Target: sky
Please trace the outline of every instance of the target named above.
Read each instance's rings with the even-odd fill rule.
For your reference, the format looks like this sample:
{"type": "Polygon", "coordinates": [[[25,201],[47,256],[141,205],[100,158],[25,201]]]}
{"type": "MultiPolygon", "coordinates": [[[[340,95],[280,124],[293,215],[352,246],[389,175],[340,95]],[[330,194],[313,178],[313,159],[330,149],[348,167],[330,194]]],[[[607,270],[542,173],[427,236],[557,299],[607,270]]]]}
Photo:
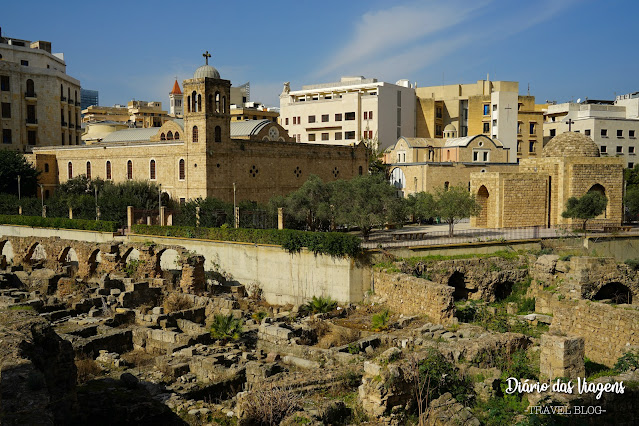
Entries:
{"type": "Polygon", "coordinates": [[[233,2],[216,0],[200,1],[143,1],[80,2],[73,0],[58,2],[34,0],[5,2],[0,18],[1,35],[20,39],[50,41],[54,52],[64,52],[68,75],[80,80],[82,88],[98,90],[101,105],[125,104],[132,99],[161,102],[168,109],[168,95],[176,75],[181,85],[205,61],[201,54],[207,50],[212,54],[209,63],[236,86],[251,81],[251,100],[277,107],[284,82],[289,81],[293,91],[304,85],[338,81],[342,75],[359,75],[393,83],[403,78],[422,86],[471,83],[484,79],[518,81],[521,94],[533,94],[539,104],[547,100],[614,99],[615,95],[639,91],[639,57],[636,53],[636,21],[639,5],[635,0],[433,0],[411,1],[354,0],[233,2]]]}

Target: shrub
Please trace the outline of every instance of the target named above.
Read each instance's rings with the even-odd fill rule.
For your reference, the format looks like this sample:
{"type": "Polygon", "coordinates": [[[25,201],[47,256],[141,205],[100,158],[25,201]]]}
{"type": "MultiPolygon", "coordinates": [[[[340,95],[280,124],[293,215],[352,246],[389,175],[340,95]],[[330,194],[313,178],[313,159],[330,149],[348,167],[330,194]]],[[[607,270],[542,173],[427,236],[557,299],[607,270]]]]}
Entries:
{"type": "Polygon", "coordinates": [[[264,318],[268,317],[268,313],[264,311],[259,311],[252,314],[252,318],[256,323],[260,324],[264,318]]]}
{"type": "Polygon", "coordinates": [[[316,254],[324,254],[336,257],[347,256],[355,257],[361,252],[360,239],[354,235],[332,232],[312,232],[287,229],[282,230],[272,229],[228,228],[209,228],[182,226],[164,226],[133,225],[133,231],[138,234],[168,236],[187,238],[195,238],[225,241],[247,242],[257,244],[272,244],[281,246],[290,253],[297,253],[304,247],[316,254]]]}
{"type": "Polygon", "coordinates": [[[628,351],[623,354],[617,361],[614,367],[616,371],[623,372],[639,369],[639,352],[635,351],[628,351]]]}
{"type": "Polygon", "coordinates": [[[416,375],[419,374],[419,380],[427,385],[425,396],[429,402],[437,398],[447,392],[450,392],[453,397],[461,402],[466,402],[472,399],[472,385],[468,379],[450,362],[439,352],[433,348],[429,348],[427,357],[419,362],[416,367],[418,372],[410,372],[413,380],[417,379],[416,375]]]}
{"type": "Polygon", "coordinates": [[[329,297],[320,296],[320,297],[313,296],[312,300],[306,303],[305,307],[307,311],[313,314],[321,313],[325,313],[333,311],[337,306],[337,302],[333,300],[329,297]]]}
{"type": "Polygon", "coordinates": [[[274,425],[278,424],[287,416],[301,409],[302,398],[298,393],[294,393],[289,389],[278,387],[269,384],[255,388],[244,394],[238,403],[241,407],[241,419],[244,424],[259,425],[274,425]]]}
{"type": "Polygon", "coordinates": [[[166,313],[184,310],[189,309],[193,307],[193,302],[186,295],[178,293],[171,293],[164,299],[163,306],[166,313]]]}
{"type": "Polygon", "coordinates": [[[536,301],[534,297],[532,298],[523,298],[518,307],[518,312],[519,314],[523,314],[533,312],[535,311],[535,305],[536,301]]]}
{"type": "Polygon", "coordinates": [[[242,320],[233,316],[233,314],[226,315],[216,314],[211,327],[211,336],[216,339],[224,341],[240,339],[239,338],[242,332],[242,320]]]}
{"type": "Polygon", "coordinates": [[[100,374],[102,370],[101,369],[96,362],[96,361],[90,358],[83,357],[75,360],[75,364],[77,369],[77,380],[78,384],[84,383],[92,379],[100,374]]]}
{"type": "Polygon", "coordinates": [[[373,331],[380,331],[384,330],[388,327],[388,323],[390,318],[390,314],[388,310],[383,311],[378,313],[372,316],[372,327],[373,331]]]}
{"type": "Polygon", "coordinates": [[[77,219],[73,219],[54,217],[28,216],[14,215],[0,215],[0,224],[13,225],[20,225],[36,227],[63,229],[76,229],[109,232],[116,232],[118,228],[116,222],[77,219]]]}
{"type": "Polygon", "coordinates": [[[627,259],[624,263],[630,267],[632,269],[636,271],[637,270],[639,270],[639,260],[635,259],[627,259]]]}

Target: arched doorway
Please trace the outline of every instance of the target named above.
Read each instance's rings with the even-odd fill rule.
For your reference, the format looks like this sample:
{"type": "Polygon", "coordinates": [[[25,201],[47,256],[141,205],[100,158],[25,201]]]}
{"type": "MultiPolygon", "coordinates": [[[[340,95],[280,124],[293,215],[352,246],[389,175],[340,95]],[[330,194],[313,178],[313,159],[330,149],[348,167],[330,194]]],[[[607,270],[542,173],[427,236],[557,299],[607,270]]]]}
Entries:
{"type": "MultiPolygon", "coordinates": [[[[586,192],[590,193],[593,192],[598,193],[603,196],[606,197],[606,192],[604,187],[600,184],[595,184],[586,192]]],[[[595,218],[596,219],[606,219],[607,217],[607,213],[609,205],[607,205],[606,208],[603,213],[595,218]]]]}
{"type": "Polygon", "coordinates": [[[617,282],[613,282],[604,285],[593,297],[593,300],[598,300],[609,301],[615,304],[632,304],[632,293],[628,287],[621,283],[617,282]]]}
{"type": "Polygon", "coordinates": [[[5,241],[1,243],[0,242],[1,245],[0,254],[4,256],[7,263],[8,264],[13,262],[14,256],[14,252],[13,247],[11,241],[5,241]]]}
{"type": "Polygon", "coordinates": [[[465,281],[465,276],[462,272],[456,271],[448,278],[448,285],[454,288],[453,296],[455,301],[460,300],[466,300],[469,298],[470,290],[466,288],[465,281]]]}
{"type": "Polygon", "coordinates": [[[99,249],[95,249],[91,254],[88,259],[89,273],[89,275],[94,275],[97,270],[102,260],[101,255],[101,253],[99,249]]]}
{"type": "Polygon", "coordinates": [[[155,271],[168,281],[174,284],[178,282],[182,272],[182,268],[180,255],[175,249],[163,249],[158,254],[156,260],[155,271]]]}
{"type": "Polygon", "coordinates": [[[479,214],[478,214],[476,223],[478,227],[488,227],[488,213],[489,197],[489,193],[486,187],[483,184],[479,189],[477,193],[477,201],[481,208],[479,214]]]}
{"type": "Polygon", "coordinates": [[[26,257],[25,256],[25,261],[32,263],[41,262],[45,261],[47,258],[47,254],[45,250],[43,245],[39,243],[34,243],[29,250],[26,257]]]}
{"type": "Polygon", "coordinates": [[[390,184],[394,186],[399,192],[400,190],[402,197],[404,190],[406,184],[404,172],[398,167],[392,170],[390,177],[390,184]]]}
{"type": "Polygon", "coordinates": [[[76,252],[74,248],[70,247],[67,247],[63,249],[58,258],[58,261],[64,266],[72,266],[76,268],[79,266],[79,260],[76,252]]]}

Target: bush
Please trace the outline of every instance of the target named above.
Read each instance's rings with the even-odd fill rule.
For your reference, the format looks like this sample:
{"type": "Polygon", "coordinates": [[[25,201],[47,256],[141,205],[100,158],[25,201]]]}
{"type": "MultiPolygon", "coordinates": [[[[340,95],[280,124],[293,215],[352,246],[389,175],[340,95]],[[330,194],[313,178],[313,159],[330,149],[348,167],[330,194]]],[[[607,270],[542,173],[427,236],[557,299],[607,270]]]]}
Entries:
{"type": "Polygon", "coordinates": [[[208,228],[184,226],[164,226],[133,225],[133,231],[137,234],[167,236],[186,238],[195,238],[225,241],[247,242],[257,244],[272,244],[281,246],[290,253],[297,253],[304,247],[316,254],[324,254],[336,257],[345,256],[356,257],[361,251],[360,240],[357,236],[332,232],[311,232],[286,229],[282,230],[270,229],[230,228],[208,228]]]}
{"type": "Polygon", "coordinates": [[[99,375],[102,371],[96,362],[96,361],[90,358],[83,357],[75,360],[75,364],[77,369],[77,380],[78,384],[82,384],[94,378],[99,375]]]}
{"type": "Polygon", "coordinates": [[[298,393],[294,393],[289,389],[278,387],[274,387],[271,383],[257,387],[250,391],[245,393],[238,402],[239,409],[243,424],[260,425],[278,425],[287,416],[301,409],[302,398],[298,393]]]}
{"type": "Polygon", "coordinates": [[[380,331],[384,330],[388,327],[388,323],[390,318],[390,314],[388,310],[383,311],[378,313],[372,316],[372,331],[380,331]]]}
{"type": "Polygon", "coordinates": [[[189,309],[193,307],[193,302],[185,295],[178,293],[172,293],[164,299],[163,306],[166,313],[184,310],[189,309]]]}
{"type": "Polygon", "coordinates": [[[639,270],[639,260],[635,259],[627,259],[624,263],[627,265],[632,269],[636,271],[639,270]]]}
{"type": "Polygon", "coordinates": [[[450,362],[437,350],[430,348],[427,357],[418,363],[418,368],[419,374],[422,382],[428,384],[427,396],[429,402],[437,398],[447,392],[450,392],[455,399],[463,403],[467,402],[473,397],[472,390],[472,385],[468,379],[450,362]]]}
{"type": "Polygon", "coordinates": [[[528,313],[536,311],[535,310],[535,305],[536,301],[534,297],[532,298],[523,298],[518,307],[518,314],[524,314],[528,313]]]}
{"type": "Polygon", "coordinates": [[[623,372],[639,369],[639,352],[635,351],[628,351],[623,354],[617,361],[614,367],[616,371],[623,372]]]}
{"type": "Polygon", "coordinates": [[[49,228],[64,229],[76,229],[107,232],[117,232],[117,225],[115,222],[60,218],[44,218],[40,216],[3,215],[0,215],[0,224],[13,225],[21,225],[25,226],[49,228]]]}
{"type": "Polygon", "coordinates": [[[308,312],[314,314],[321,313],[325,313],[333,311],[337,306],[337,302],[333,300],[329,297],[320,296],[320,297],[313,296],[312,300],[306,303],[305,308],[308,312]]]}
{"type": "Polygon", "coordinates": [[[233,316],[233,314],[226,315],[216,314],[211,327],[211,336],[216,339],[224,341],[240,339],[239,338],[242,332],[242,320],[233,316]]]}

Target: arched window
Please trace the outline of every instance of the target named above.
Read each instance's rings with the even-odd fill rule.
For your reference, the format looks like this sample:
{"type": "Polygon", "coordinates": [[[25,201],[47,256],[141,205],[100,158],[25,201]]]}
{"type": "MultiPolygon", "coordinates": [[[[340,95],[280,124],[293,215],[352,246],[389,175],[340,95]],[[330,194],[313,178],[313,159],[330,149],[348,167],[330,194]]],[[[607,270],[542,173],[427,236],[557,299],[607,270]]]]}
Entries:
{"type": "Polygon", "coordinates": [[[87,160],[86,167],[86,175],[87,179],[91,179],[91,163],[88,161],[87,160]]]}
{"type": "Polygon", "coordinates": [[[224,95],[222,98],[222,113],[226,113],[227,112],[226,107],[226,98],[224,95]]]}
{"type": "Polygon", "coordinates": [[[49,172],[49,165],[50,164],[46,163],[44,165],[44,172],[47,173],[49,172]]]}
{"type": "Polygon", "coordinates": [[[184,180],[185,178],[185,163],[184,159],[180,159],[179,162],[179,180],[184,180]]]}
{"type": "Polygon", "coordinates": [[[68,162],[68,179],[72,179],[73,177],[73,167],[72,162],[68,162]]]}
{"type": "Polygon", "coordinates": [[[220,94],[221,93],[217,92],[215,94],[215,109],[216,113],[220,113],[220,94]]]}
{"type": "Polygon", "coordinates": [[[197,99],[197,112],[201,112],[203,111],[202,107],[202,103],[201,94],[198,94],[197,99]]]}
{"type": "Polygon", "coordinates": [[[161,133],[160,138],[162,140],[166,140],[166,135],[163,133],[161,133]]]}
{"type": "Polygon", "coordinates": [[[32,79],[28,79],[26,82],[26,96],[30,97],[34,97],[35,96],[34,83],[32,79]]]}
{"type": "Polygon", "coordinates": [[[132,161],[130,160],[128,160],[127,165],[127,178],[128,180],[132,180],[133,178],[133,174],[132,161]]]}
{"type": "Polygon", "coordinates": [[[197,103],[196,105],[197,99],[197,93],[194,91],[193,90],[191,97],[191,104],[192,102],[191,112],[197,112],[197,103]]]}
{"type": "Polygon", "coordinates": [[[187,112],[191,112],[191,96],[187,96],[187,112]]]}
{"type": "Polygon", "coordinates": [[[361,175],[363,174],[363,167],[361,166],[359,166],[359,171],[358,169],[359,175],[361,175]]]}
{"type": "Polygon", "coordinates": [[[173,140],[173,135],[172,131],[169,131],[167,134],[167,135],[166,139],[169,140],[173,140]]]}
{"type": "Polygon", "coordinates": [[[151,180],[155,180],[156,178],[156,164],[155,160],[150,160],[150,178],[151,180]]]}
{"type": "Polygon", "coordinates": [[[220,126],[216,126],[215,129],[214,134],[215,132],[215,142],[221,142],[221,128],[220,126]]]}
{"type": "Polygon", "coordinates": [[[192,142],[197,143],[198,141],[198,130],[197,126],[193,126],[192,135],[192,142]]]}
{"type": "Polygon", "coordinates": [[[63,86],[61,83],[60,88],[60,97],[63,98],[64,98],[64,95],[63,86]]]}
{"type": "Polygon", "coordinates": [[[76,104],[78,100],[77,95],[77,90],[75,90],[75,94],[74,95],[76,96],[74,96],[76,104]]]}
{"type": "Polygon", "coordinates": [[[106,178],[107,180],[111,180],[112,178],[111,167],[111,163],[112,162],[108,161],[106,163],[106,178]]]}
{"type": "Polygon", "coordinates": [[[179,132],[175,132],[174,137],[175,140],[179,140],[180,136],[179,132]]]}

